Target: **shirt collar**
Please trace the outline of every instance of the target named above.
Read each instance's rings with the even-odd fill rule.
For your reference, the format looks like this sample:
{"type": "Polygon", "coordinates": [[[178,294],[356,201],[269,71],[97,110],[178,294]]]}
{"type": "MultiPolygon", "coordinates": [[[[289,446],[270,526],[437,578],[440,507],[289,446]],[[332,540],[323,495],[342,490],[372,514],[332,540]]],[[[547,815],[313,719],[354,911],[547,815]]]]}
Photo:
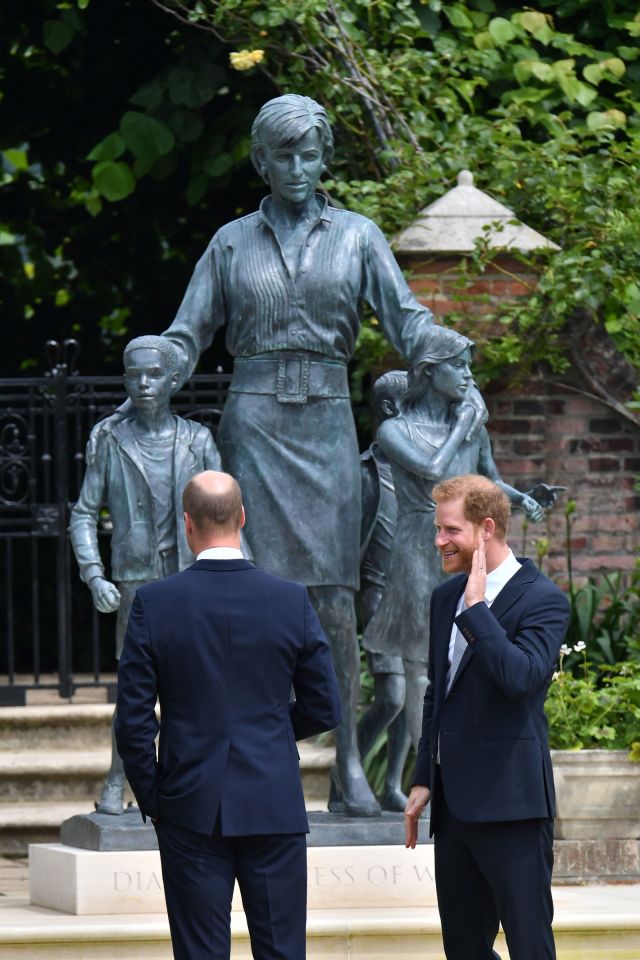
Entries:
{"type": "MultiPolygon", "coordinates": [[[[331,222],[333,218],[330,211],[327,198],[323,194],[316,193],[315,196],[318,204],[319,210],[317,217],[314,222],[315,224],[321,220],[325,222],[331,222]]],[[[259,208],[259,224],[269,226],[273,231],[273,224],[270,218],[270,212],[272,197],[268,194],[261,202],[259,208]]]]}
{"type": "Polygon", "coordinates": [[[485,600],[489,605],[493,602],[498,594],[522,565],[516,558],[510,549],[505,559],[494,570],[487,574],[487,580],[485,594],[485,600]]]}
{"type": "Polygon", "coordinates": [[[208,548],[200,552],[197,556],[196,560],[221,560],[244,559],[244,555],[240,549],[229,547],[221,546],[208,548]]]}

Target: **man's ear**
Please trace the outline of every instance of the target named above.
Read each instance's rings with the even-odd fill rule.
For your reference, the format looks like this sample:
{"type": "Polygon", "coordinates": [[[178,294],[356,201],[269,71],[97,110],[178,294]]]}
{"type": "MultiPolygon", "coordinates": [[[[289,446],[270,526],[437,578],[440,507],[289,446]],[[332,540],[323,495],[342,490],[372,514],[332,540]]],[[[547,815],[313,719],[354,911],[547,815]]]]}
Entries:
{"type": "Polygon", "coordinates": [[[184,512],[183,515],[185,527],[186,535],[191,536],[193,529],[193,524],[190,515],[186,512],[184,512]]]}
{"type": "Polygon", "coordinates": [[[243,505],[242,508],[242,516],[240,525],[240,529],[241,529],[245,526],[246,518],[244,507],[243,505]]]}
{"type": "Polygon", "coordinates": [[[491,518],[485,518],[482,523],[482,534],[483,540],[487,541],[493,537],[495,533],[496,528],[495,521],[491,518]]]}

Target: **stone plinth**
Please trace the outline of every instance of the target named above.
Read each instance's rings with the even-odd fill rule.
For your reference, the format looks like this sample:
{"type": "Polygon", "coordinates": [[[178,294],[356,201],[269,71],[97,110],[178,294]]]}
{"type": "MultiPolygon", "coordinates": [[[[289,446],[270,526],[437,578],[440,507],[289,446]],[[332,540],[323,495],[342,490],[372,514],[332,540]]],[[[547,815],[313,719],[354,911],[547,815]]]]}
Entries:
{"type": "MultiPolygon", "coordinates": [[[[157,841],[154,829],[150,822],[143,823],[139,810],[133,806],[119,816],[92,813],[73,816],[62,824],[60,838],[62,844],[83,849],[96,851],[157,850],[157,841]]],[[[331,846],[395,845],[403,841],[404,833],[403,814],[386,812],[377,817],[355,818],[323,811],[310,811],[308,815],[310,830],[307,840],[309,847],[331,846]]],[[[429,831],[429,820],[424,817],[420,832],[427,838],[429,831]]]]}
{"type": "Polygon", "coordinates": [[[131,807],[118,816],[94,812],[89,814],[76,815],[64,821],[60,831],[60,840],[63,845],[94,851],[130,851],[157,850],[157,840],[155,831],[150,821],[144,823],[137,807],[131,807]]]}
{"type": "MultiPolygon", "coordinates": [[[[165,913],[165,905],[159,854],[157,850],[119,851],[87,850],[60,844],[33,844],[29,849],[30,903],[34,905],[77,915],[112,915],[165,913]]],[[[422,906],[435,903],[433,845],[424,843],[414,850],[405,850],[401,840],[395,845],[310,847],[308,851],[308,909],[361,908],[369,909],[422,906]]],[[[237,887],[233,900],[233,910],[243,909],[237,887]]]]}

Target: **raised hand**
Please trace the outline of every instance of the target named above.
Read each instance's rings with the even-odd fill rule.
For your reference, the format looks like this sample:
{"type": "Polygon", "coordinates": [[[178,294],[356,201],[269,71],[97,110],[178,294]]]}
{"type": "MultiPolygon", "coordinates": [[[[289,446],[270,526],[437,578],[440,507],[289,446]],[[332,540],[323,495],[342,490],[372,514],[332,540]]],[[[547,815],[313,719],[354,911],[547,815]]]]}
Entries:
{"type": "Polygon", "coordinates": [[[473,555],[471,569],[467,582],[464,598],[466,607],[470,607],[476,603],[484,601],[485,597],[487,577],[486,569],[485,546],[482,534],[482,529],[478,534],[477,543],[473,555]]]}
{"type": "Polygon", "coordinates": [[[465,403],[471,404],[474,410],[474,418],[470,428],[467,433],[465,439],[469,442],[473,437],[481,428],[488,419],[488,412],[484,401],[480,392],[474,383],[468,391],[465,399],[465,403]]]}

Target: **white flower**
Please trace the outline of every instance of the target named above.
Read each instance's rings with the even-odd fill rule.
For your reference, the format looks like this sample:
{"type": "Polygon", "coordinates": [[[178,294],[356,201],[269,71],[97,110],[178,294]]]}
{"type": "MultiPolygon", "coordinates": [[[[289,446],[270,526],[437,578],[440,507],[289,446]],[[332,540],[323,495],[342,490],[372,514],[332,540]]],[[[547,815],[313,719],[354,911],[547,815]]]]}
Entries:
{"type": "Polygon", "coordinates": [[[571,652],[571,648],[567,644],[563,644],[560,649],[560,655],[562,656],[566,656],[570,654],[571,652]]]}
{"type": "Polygon", "coordinates": [[[576,644],[575,644],[573,648],[574,652],[580,653],[581,652],[586,649],[586,644],[584,641],[580,641],[576,644]]]}

